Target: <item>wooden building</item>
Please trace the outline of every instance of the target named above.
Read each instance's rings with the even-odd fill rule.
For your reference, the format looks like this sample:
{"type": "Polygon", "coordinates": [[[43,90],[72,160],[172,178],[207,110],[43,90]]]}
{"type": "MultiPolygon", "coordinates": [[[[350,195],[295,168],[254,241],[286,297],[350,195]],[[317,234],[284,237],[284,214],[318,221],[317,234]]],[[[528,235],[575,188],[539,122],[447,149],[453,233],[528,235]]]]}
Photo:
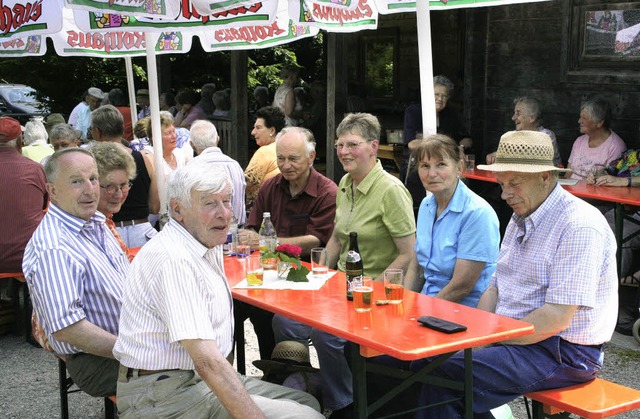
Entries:
{"type": "MultiPolygon", "coordinates": [[[[568,159],[573,142],[579,135],[578,121],[580,104],[584,99],[600,95],[610,101],[613,112],[612,129],[622,137],[629,147],[640,147],[640,46],[626,45],[616,53],[616,33],[623,28],[623,19],[627,20],[624,27],[640,24],[640,2],[597,1],[591,0],[554,0],[545,2],[506,6],[486,7],[431,12],[434,74],[445,74],[456,84],[456,91],[449,105],[462,111],[468,128],[474,140],[476,154],[481,155],[494,151],[502,133],[512,129],[513,99],[525,95],[532,96],[541,101],[544,109],[543,125],[556,133],[563,161],[568,159]],[[617,23],[617,27],[597,28],[598,21],[607,10],[617,23]]],[[[385,128],[402,128],[402,108],[419,97],[419,72],[415,14],[380,15],[379,30],[335,36],[337,45],[336,80],[343,83],[336,86],[336,117],[338,123],[348,96],[362,94],[367,110],[379,116],[385,128]],[[367,50],[375,40],[391,42],[394,47],[393,94],[384,96],[367,86],[367,50]]]]}

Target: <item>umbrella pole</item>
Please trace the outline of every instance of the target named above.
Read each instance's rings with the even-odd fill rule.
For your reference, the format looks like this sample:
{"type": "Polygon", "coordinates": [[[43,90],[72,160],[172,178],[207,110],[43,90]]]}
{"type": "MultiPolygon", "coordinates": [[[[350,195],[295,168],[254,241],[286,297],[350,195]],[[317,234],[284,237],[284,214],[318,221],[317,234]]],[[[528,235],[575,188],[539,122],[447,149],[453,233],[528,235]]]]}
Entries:
{"type": "Polygon", "coordinates": [[[161,219],[164,214],[167,214],[168,209],[166,199],[166,181],[163,168],[162,132],[160,123],[159,110],[159,94],[155,45],[153,33],[145,32],[146,54],[150,104],[152,133],[153,143],[155,172],[160,202],[160,213],[161,219]]]}
{"type": "Polygon", "coordinates": [[[430,8],[427,0],[418,0],[416,3],[416,9],[418,46],[420,69],[421,102],[423,129],[424,136],[437,133],[437,128],[436,111],[435,106],[433,80],[433,61],[431,43],[430,8]]]}
{"type": "Polygon", "coordinates": [[[128,93],[132,123],[134,127],[137,122],[137,116],[136,99],[134,81],[132,65],[132,60],[130,56],[124,57],[125,65],[127,80],[128,93]]]}

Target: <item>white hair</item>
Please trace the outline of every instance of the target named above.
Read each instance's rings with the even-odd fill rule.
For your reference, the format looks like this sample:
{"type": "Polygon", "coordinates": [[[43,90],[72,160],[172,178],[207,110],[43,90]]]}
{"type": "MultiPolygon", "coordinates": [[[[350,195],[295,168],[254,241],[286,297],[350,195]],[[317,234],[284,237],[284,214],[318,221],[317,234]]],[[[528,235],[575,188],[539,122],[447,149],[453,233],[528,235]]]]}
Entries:
{"type": "Polygon", "coordinates": [[[43,123],[39,120],[31,120],[26,123],[25,128],[23,134],[23,141],[25,145],[29,145],[37,141],[46,142],[49,136],[43,123]]]}
{"type": "Polygon", "coordinates": [[[233,186],[226,169],[200,161],[196,159],[187,165],[175,171],[169,180],[167,187],[167,198],[169,203],[173,199],[177,200],[181,205],[188,208],[191,207],[191,196],[192,192],[197,191],[205,193],[216,194],[221,192],[228,187],[233,194],[233,186]]]}
{"type": "Polygon", "coordinates": [[[190,131],[190,140],[198,153],[200,153],[207,148],[217,146],[219,141],[219,136],[215,125],[209,121],[205,120],[196,120],[192,125],[190,131]]]}
{"type": "Polygon", "coordinates": [[[276,145],[279,143],[282,136],[288,133],[294,133],[302,136],[305,142],[305,149],[306,157],[310,157],[312,152],[315,151],[316,144],[315,139],[312,132],[305,128],[294,126],[291,126],[283,128],[276,137],[276,145]]]}

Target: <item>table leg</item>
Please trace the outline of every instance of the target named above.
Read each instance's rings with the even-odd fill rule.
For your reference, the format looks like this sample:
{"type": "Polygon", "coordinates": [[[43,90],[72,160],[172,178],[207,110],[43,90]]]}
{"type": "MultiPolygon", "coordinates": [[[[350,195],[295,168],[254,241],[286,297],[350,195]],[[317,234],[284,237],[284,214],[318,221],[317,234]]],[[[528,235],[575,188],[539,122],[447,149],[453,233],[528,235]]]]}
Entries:
{"type": "Polygon", "coordinates": [[[615,234],[617,247],[616,256],[617,267],[618,277],[620,277],[622,273],[622,248],[624,240],[623,234],[624,216],[624,206],[620,203],[616,203],[615,208],[615,234]]]}
{"type": "Polygon", "coordinates": [[[465,377],[464,380],[464,394],[465,416],[466,419],[473,419],[473,381],[472,358],[472,349],[470,348],[464,350],[465,377]]]}
{"type": "Polygon", "coordinates": [[[245,343],[244,326],[244,322],[237,322],[235,325],[236,354],[237,371],[242,375],[246,375],[245,343]]]}
{"type": "Polygon", "coordinates": [[[355,417],[358,418],[363,419],[368,417],[367,386],[366,383],[366,360],[360,353],[360,346],[356,344],[352,344],[351,351],[351,365],[353,381],[353,393],[355,417]]]}

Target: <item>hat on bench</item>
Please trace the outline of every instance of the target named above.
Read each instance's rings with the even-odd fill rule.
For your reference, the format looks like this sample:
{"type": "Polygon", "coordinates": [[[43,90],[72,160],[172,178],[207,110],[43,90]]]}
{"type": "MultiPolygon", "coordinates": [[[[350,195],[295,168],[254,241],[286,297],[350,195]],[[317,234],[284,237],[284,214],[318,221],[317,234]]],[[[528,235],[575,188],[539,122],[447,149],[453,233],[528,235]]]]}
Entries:
{"type": "Polygon", "coordinates": [[[256,367],[268,374],[292,373],[297,372],[318,372],[319,370],[311,366],[309,351],[306,345],[299,342],[293,341],[282,341],[275,346],[272,352],[270,360],[257,360],[252,362],[256,367]]]}

